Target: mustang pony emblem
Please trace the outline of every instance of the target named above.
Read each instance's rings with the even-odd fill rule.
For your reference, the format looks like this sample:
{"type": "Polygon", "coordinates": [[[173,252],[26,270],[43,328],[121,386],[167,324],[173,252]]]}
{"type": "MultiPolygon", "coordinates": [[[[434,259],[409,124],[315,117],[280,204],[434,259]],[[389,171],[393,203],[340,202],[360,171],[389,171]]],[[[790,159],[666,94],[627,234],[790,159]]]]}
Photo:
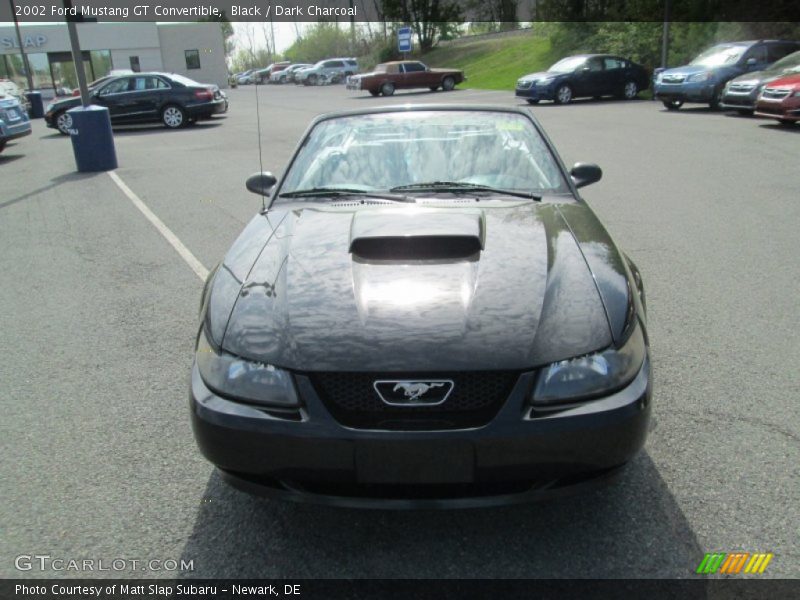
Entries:
{"type": "Polygon", "coordinates": [[[403,389],[405,397],[409,399],[409,401],[413,401],[427,393],[431,389],[445,386],[444,382],[431,383],[411,382],[401,382],[394,385],[393,392],[403,389]]]}
{"type": "Polygon", "coordinates": [[[373,387],[378,395],[385,404],[396,406],[434,406],[444,403],[452,392],[454,385],[453,380],[429,380],[425,381],[403,380],[379,380],[374,382],[373,387]]]}

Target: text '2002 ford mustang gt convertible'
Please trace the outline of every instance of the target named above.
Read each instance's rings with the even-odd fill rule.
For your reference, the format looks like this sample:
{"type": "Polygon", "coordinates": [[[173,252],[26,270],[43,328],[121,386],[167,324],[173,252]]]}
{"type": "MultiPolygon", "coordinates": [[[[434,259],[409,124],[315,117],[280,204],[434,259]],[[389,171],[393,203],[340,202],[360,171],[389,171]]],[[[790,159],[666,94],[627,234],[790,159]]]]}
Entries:
{"type": "Polygon", "coordinates": [[[529,500],[565,493],[610,478],[643,446],[650,412],[651,382],[644,295],[639,274],[579,195],[577,188],[601,179],[596,165],[578,164],[568,173],[539,124],[524,109],[491,107],[415,106],[367,110],[322,116],[312,123],[279,183],[269,172],[251,176],[246,187],[265,196],[266,208],[250,222],[206,283],[191,382],[191,415],[198,446],[229,483],[251,492],[333,504],[393,507],[471,506],[529,500]]]}

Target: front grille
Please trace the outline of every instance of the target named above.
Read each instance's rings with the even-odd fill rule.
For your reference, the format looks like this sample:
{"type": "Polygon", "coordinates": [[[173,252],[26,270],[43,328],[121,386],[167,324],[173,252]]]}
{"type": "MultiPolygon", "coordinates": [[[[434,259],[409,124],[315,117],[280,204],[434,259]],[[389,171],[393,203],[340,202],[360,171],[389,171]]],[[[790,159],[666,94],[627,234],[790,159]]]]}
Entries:
{"type": "Polygon", "coordinates": [[[734,93],[741,94],[750,92],[754,89],[755,85],[751,84],[731,84],[728,89],[729,92],[734,93]]]}
{"type": "Polygon", "coordinates": [[[773,99],[777,100],[782,99],[788,96],[792,91],[788,89],[774,88],[766,88],[762,93],[762,98],[773,99]]]}
{"type": "Polygon", "coordinates": [[[465,428],[485,425],[495,416],[508,397],[519,376],[517,371],[477,371],[450,373],[376,373],[324,372],[308,374],[313,386],[328,410],[342,425],[358,428],[372,428],[402,430],[423,430],[465,428]],[[375,380],[407,380],[414,381],[437,380],[453,380],[453,390],[444,403],[436,406],[389,406],[381,400],[373,386],[375,380]]]}
{"type": "Polygon", "coordinates": [[[666,75],[662,77],[662,83],[672,84],[681,83],[685,81],[685,76],[679,75],[666,75]]]}

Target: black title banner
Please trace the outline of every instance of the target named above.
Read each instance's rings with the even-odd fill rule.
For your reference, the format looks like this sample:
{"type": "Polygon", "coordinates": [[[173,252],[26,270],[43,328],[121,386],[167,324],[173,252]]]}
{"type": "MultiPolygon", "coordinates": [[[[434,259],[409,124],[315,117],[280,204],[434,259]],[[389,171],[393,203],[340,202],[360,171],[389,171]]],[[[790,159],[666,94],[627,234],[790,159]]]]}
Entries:
{"type": "Polygon", "coordinates": [[[186,599],[233,600],[245,597],[265,599],[298,600],[331,600],[364,598],[386,600],[410,600],[441,599],[466,600],[476,598],[579,598],[583,600],[618,598],[646,598],[650,600],[673,599],[690,600],[712,598],[762,599],[799,597],[800,580],[732,579],[656,580],[358,580],[129,580],[113,579],[0,580],[0,598],[7,600],[123,600],[138,599],[159,600],[186,599]]]}
{"type": "Polygon", "coordinates": [[[485,21],[487,14],[502,14],[506,20],[529,21],[663,21],[726,21],[793,22],[800,21],[800,3],[796,0],[775,0],[757,3],[750,0],[608,0],[601,2],[590,0],[538,0],[534,2],[497,0],[376,0],[74,0],[65,4],[62,0],[5,0],[0,3],[0,22],[11,21],[15,16],[19,22],[47,22],[67,20],[127,22],[222,20],[237,21],[311,22],[318,21],[412,21],[426,15],[435,21],[485,21]],[[487,11],[486,5],[497,4],[503,10],[487,11]]]}

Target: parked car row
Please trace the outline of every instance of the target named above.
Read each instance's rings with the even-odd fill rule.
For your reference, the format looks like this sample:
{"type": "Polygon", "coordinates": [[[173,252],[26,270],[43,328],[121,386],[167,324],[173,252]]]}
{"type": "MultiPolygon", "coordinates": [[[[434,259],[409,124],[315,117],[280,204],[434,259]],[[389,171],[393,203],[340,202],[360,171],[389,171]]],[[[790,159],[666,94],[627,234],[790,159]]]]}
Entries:
{"type": "Polygon", "coordinates": [[[311,66],[295,71],[294,80],[295,84],[310,85],[317,85],[321,83],[342,83],[349,77],[355,74],[359,71],[359,66],[356,58],[334,58],[330,59],[322,60],[311,66]]]}
{"type": "Polygon", "coordinates": [[[295,75],[297,71],[314,66],[309,63],[294,63],[296,64],[291,64],[284,69],[273,72],[270,76],[268,83],[273,84],[282,84],[293,83],[295,80],[295,75]]]}
{"type": "Polygon", "coordinates": [[[663,71],[656,76],[655,96],[668,110],[678,110],[685,102],[706,103],[713,109],[735,110],[743,114],[754,114],[777,119],[782,124],[790,124],[800,119],[800,103],[797,84],[800,73],[800,42],[783,40],[752,40],[717,44],[704,51],[687,65],[663,71]]]}
{"type": "MultiPolygon", "coordinates": [[[[161,122],[170,129],[178,128],[201,119],[209,118],[213,115],[226,112],[228,108],[228,97],[215,85],[203,84],[178,74],[151,72],[103,78],[94,82],[89,88],[92,104],[108,107],[112,124],[120,124],[144,122],[161,122]]],[[[82,100],[78,97],[71,97],[48,104],[45,110],[45,120],[48,127],[54,128],[67,136],[72,128],[72,119],[68,111],[80,105],[82,100]]]]}

